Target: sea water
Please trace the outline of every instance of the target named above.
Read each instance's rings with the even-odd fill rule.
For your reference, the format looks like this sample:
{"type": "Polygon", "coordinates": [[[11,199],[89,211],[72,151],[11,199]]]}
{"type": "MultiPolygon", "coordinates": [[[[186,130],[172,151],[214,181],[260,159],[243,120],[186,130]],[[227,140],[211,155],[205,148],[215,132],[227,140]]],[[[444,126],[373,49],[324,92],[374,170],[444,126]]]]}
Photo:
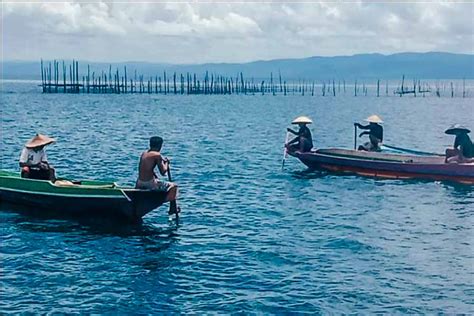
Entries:
{"type": "Polygon", "coordinates": [[[158,135],[164,138],[163,154],[171,158],[173,179],[180,185],[180,204],[183,210],[179,225],[168,223],[167,206],[163,206],[144,217],[143,225],[131,225],[82,219],[54,218],[26,213],[12,206],[3,206],[0,215],[1,246],[0,313],[29,313],[235,313],[239,312],[278,313],[302,312],[315,313],[347,312],[376,313],[474,313],[474,213],[474,187],[441,182],[384,180],[348,175],[342,176],[308,171],[297,159],[288,158],[283,172],[281,168],[285,130],[294,117],[305,114],[313,119],[312,130],[315,146],[353,148],[354,142],[353,123],[375,113],[384,118],[385,144],[432,152],[442,152],[454,142],[453,137],[442,133],[451,123],[459,122],[472,128],[473,98],[393,96],[354,96],[350,93],[333,96],[269,95],[194,96],[154,95],[96,95],[42,94],[36,82],[3,82],[1,94],[1,169],[16,171],[22,145],[38,131],[58,140],[47,148],[49,160],[61,177],[112,180],[124,185],[133,185],[137,175],[138,156],[147,148],[149,136],[158,135]]]}

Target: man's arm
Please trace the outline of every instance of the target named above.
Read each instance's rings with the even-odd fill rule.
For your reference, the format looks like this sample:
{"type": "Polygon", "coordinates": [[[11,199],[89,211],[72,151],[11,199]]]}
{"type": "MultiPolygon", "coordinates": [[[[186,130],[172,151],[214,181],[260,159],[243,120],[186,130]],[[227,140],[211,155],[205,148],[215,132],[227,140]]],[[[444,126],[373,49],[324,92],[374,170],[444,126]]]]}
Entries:
{"type": "Polygon", "coordinates": [[[359,129],[368,130],[370,129],[370,125],[365,126],[360,124],[361,123],[355,123],[353,124],[359,128],[359,129]]]}
{"type": "Polygon", "coordinates": [[[362,137],[364,135],[370,135],[370,132],[368,131],[366,131],[361,133],[360,132],[359,137],[362,137]]]}
{"type": "Polygon", "coordinates": [[[41,162],[46,164],[49,165],[47,158],[46,152],[44,150],[41,157],[41,162]]]}
{"type": "Polygon", "coordinates": [[[25,148],[23,148],[19,159],[19,163],[20,167],[24,167],[28,165],[26,163],[27,159],[27,153],[25,148]]]}
{"type": "Polygon", "coordinates": [[[169,162],[168,161],[163,159],[161,155],[162,154],[157,154],[156,159],[156,164],[158,167],[159,171],[162,176],[164,176],[168,170],[168,166],[169,162]]]}
{"type": "Polygon", "coordinates": [[[454,149],[458,149],[458,148],[460,145],[460,141],[458,136],[456,136],[455,141],[453,147],[454,149]]]}
{"type": "Polygon", "coordinates": [[[299,137],[297,137],[287,143],[287,145],[290,145],[295,143],[299,141],[299,137]]]}
{"type": "Polygon", "coordinates": [[[297,134],[299,133],[289,128],[287,128],[287,131],[295,135],[299,135],[297,134]]]}
{"type": "Polygon", "coordinates": [[[24,148],[23,149],[20,156],[19,163],[20,167],[34,166],[38,166],[36,165],[32,165],[27,163],[28,161],[28,149],[24,148]]]}

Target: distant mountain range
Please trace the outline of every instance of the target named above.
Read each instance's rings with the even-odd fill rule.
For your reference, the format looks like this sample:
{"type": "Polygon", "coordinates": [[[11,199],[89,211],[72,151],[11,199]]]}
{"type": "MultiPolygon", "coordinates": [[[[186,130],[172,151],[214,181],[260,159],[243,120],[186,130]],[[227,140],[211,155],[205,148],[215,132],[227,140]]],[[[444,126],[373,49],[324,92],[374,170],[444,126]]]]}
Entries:
{"type": "MultiPolygon", "coordinates": [[[[91,65],[91,71],[98,73],[102,71],[108,72],[110,64],[113,71],[118,68],[123,74],[123,68],[126,64],[129,77],[133,77],[135,71],[146,78],[162,75],[165,70],[169,75],[174,72],[186,74],[186,72],[195,73],[201,78],[207,71],[214,74],[236,77],[241,71],[246,78],[269,78],[271,72],[277,81],[280,72],[284,80],[293,80],[304,79],[308,80],[351,79],[399,79],[404,74],[406,78],[427,79],[474,79],[474,55],[435,52],[427,53],[401,53],[389,55],[375,54],[362,54],[350,56],[322,57],[312,57],[297,59],[281,59],[243,63],[216,63],[179,65],[142,62],[99,63],[95,62],[79,61],[79,68],[80,76],[85,75],[87,71],[87,64],[91,65]]],[[[4,79],[41,79],[40,61],[4,61],[0,67],[4,79]]]]}

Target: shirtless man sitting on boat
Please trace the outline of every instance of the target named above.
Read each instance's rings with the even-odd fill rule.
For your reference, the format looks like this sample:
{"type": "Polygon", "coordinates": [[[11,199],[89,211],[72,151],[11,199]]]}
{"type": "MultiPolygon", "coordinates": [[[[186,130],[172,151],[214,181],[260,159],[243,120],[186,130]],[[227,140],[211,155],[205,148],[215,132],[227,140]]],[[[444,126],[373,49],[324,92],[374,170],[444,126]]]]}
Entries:
{"type": "Polygon", "coordinates": [[[369,142],[364,143],[366,144],[358,146],[358,150],[367,151],[381,151],[380,147],[383,141],[383,127],[379,124],[383,123],[382,119],[378,115],[373,115],[369,117],[365,120],[370,124],[365,126],[358,123],[354,123],[354,126],[358,127],[359,129],[368,130],[360,133],[359,137],[362,137],[364,135],[369,135],[369,142]]]}
{"type": "Polygon", "coordinates": [[[160,152],[163,142],[163,138],[156,136],[150,138],[150,149],[142,153],[139,164],[139,176],[136,183],[136,188],[139,189],[152,190],[164,192],[167,192],[167,196],[166,200],[170,202],[169,214],[176,214],[180,212],[180,209],[177,205],[176,199],[177,199],[178,188],[176,184],[171,182],[161,181],[154,172],[154,168],[158,167],[159,172],[163,177],[169,171],[170,163],[168,159],[163,157],[160,152]]]}

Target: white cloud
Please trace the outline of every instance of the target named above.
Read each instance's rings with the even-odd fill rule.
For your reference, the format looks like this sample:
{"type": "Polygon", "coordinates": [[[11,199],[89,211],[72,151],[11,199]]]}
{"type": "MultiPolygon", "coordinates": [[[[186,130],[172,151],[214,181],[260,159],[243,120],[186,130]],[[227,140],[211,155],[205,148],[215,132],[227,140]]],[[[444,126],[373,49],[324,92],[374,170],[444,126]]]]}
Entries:
{"type": "Polygon", "coordinates": [[[180,63],[220,61],[235,61],[320,55],[342,55],[372,52],[391,53],[403,51],[444,51],[473,53],[474,13],[474,4],[446,2],[382,3],[360,2],[271,3],[219,2],[160,3],[86,2],[42,2],[38,0],[26,3],[6,1],[3,5],[2,17],[3,27],[3,50],[5,59],[74,58],[94,60],[143,60],[180,63]]]}

